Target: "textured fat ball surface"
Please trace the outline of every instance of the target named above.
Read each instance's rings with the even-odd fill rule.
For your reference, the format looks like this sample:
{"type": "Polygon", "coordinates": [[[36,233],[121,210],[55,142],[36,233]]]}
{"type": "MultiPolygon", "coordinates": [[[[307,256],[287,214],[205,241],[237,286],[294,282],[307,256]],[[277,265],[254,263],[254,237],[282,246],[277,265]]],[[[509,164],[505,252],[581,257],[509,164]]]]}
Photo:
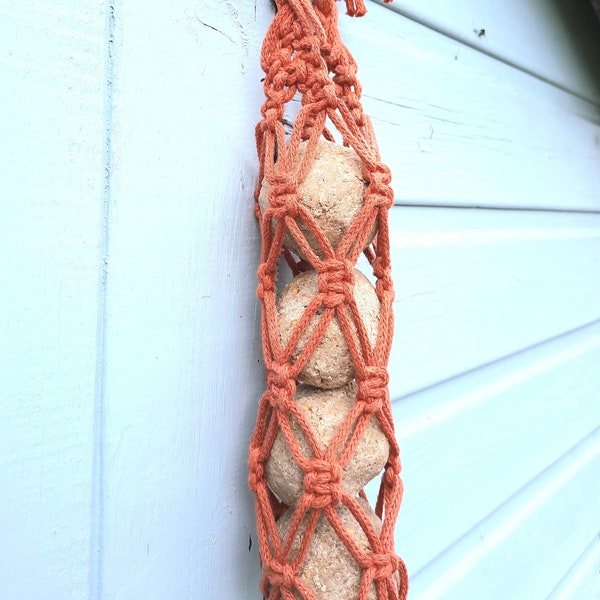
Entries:
{"type": "MultiPolygon", "coordinates": [[[[322,339],[298,376],[299,381],[323,389],[331,389],[341,387],[353,380],[355,371],[347,341],[335,315],[328,326],[322,339]]],[[[306,308],[319,292],[318,273],[312,269],[295,277],[283,290],[277,305],[277,317],[281,344],[286,345],[304,313],[306,308]]],[[[354,269],[354,284],[353,295],[357,305],[358,312],[364,324],[370,344],[375,345],[380,317],[380,303],[373,285],[359,270],[354,269]]],[[[294,363],[305,347],[322,313],[321,308],[310,321],[308,326],[301,336],[292,356],[294,363]]],[[[351,328],[356,331],[354,323],[351,328]]]]}
{"type": "MultiPolygon", "coordinates": [[[[298,185],[298,201],[310,214],[335,251],[343,237],[364,206],[367,183],[364,178],[362,163],[353,149],[321,138],[317,146],[315,158],[305,179],[298,185]]],[[[322,249],[307,223],[300,218],[296,218],[296,222],[311,248],[321,259],[324,255],[322,249]]],[[[308,259],[294,238],[287,230],[283,244],[285,248],[297,254],[300,258],[308,259]]],[[[269,206],[268,194],[270,186],[264,179],[258,201],[263,214],[269,206]]],[[[302,142],[299,148],[297,165],[306,153],[307,142],[302,142]]],[[[363,247],[367,246],[374,238],[376,231],[376,222],[373,227],[363,247]]]]}
{"type": "MultiPolygon", "coordinates": [[[[353,382],[341,388],[330,390],[323,390],[303,385],[299,386],[294,399],[302,411],[321,449],[325,451],[351,410],[356,400],[357,385],[353,382]]],[[[341,485],[344,490],[354,496],[370,481],[378,475],[384,467],[389,454],[389,443],[375,416],[370,416],[368,425],[357,444],[353,455],[341,470],[341,485]]],[[[304,473],[298,464],[283,434],[279,431],[275,439],[266,467],[267,483],[274,493],[285,503],[291,506],[296,505],[304,491],[304,473]]],[[[294,417],[290,417],[291,429],[303,456],[309,459],[314,458],[309,443],[301,427],[294,417]]],[[[344,443],[340,447],[337,455],[342,452],[352,433],[353,427],[344,443]]]]}
{"type": "MultiPolygon", "coordinates": [[[[305,558],[298,572],[299,576],[315,595],[318,600],[337,600],[357,598],[362,571],[323,513],[318,522],[305,558]]],[[[345,530],[362,551],[367,553],[372,551],[368,538],[359,523],[345,505],[339,505],[335,510],[339,516],[345,530]]],[[[381,532],[381,521],[368,504],[359,498],[359,502],[378,534],[381,532]]],[[[283,539],[289,530],[293,509],[289,509],[279,520],[277,524],[279,535],[283,539]]],[[[292,545],[291,553],[292,557],[297,553],[309,519],[306,516],[292,545]]],[[[375,585],[371,584],[366,600],[377,600],[375,585]]],[[[301,595],[294,591],[294,597],[301,600],[301,595]]]]}

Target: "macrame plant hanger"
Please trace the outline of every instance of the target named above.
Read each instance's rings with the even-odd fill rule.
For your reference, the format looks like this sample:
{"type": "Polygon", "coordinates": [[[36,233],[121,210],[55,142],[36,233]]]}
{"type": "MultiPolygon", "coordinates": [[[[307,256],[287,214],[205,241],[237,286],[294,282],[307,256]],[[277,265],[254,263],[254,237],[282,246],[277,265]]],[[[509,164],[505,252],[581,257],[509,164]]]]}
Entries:
{"type": "MultiPolygon", "coordinates": [[[[393,203],[390,171],[381,161],[371,122],[361,106],[361,87],[356,75],[358,66],[339,36],[336,0],[277,0],[278,10],[266,34],[261,55],[266,99],[255,131],[260,167],[256,209],[262,240],[257,293],[262,305],[262,336],[267,388],[260,400],[257,421],[249,449],[249,485],[254,494],[262,571],[261,590],[266,600],[376,600],[400,600],[406,598],[409,581],[404,563],[394,552],[394,529],[402,498],[401,465],[392,417],[387,370],[393,331],[393,290],[390,260],[388,213],[393,203]],[[322,145],[335,152],[350,153],[361,169],[364,191],[360,208],[334,245],[315,212],[303,202],[302,186],[318,162],[322,145]],[[334,325],[342,332],[351,362],[353,381],[337,389],[328,383],[323,390],[307,387],[304,371],[334,325]],[[386,451],[375,508],[369,507],[363,481],[355,492],[349,482],[351,467],[360,459],[361,444],[375,427],[384,440],[386,451]],[[277,276],[282,256],[295,276],[291,284],[312,278],[313,288],[287,338],[282,334],[282,293],[277,292],[277,276]],[[316,397],[314,406],[325,406],[341,390],[353,398],[327,444],[322,443],[311,415],[312,405],[299,398],[316,397]],[[376,333],[372,335],[357,298],[359,273],[355,268],[363,252],[372,271],[378,311],[376,333]],[[298,490],[284,499],[276,478],[287,476],[271,464],[276,450],[289,458],[288,470],[300,481],[298,490]],[[292,104],[300,106],[291,126],[284,116],[292,104]]],[[[347,14],[359,17],[367,13],[362,0],[346,0],[347,14]]],[[[293,298],[298,294],[298,286],[287,294],[293,298]]],[[[335,164],[328,171],[335,178],[335,164]]]]}

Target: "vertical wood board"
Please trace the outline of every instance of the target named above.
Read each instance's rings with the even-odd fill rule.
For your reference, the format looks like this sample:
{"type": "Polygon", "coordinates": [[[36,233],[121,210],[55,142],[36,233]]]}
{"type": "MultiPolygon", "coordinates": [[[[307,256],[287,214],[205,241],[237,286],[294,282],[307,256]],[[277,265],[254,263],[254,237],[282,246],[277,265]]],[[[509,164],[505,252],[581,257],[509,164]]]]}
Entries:
{"type": "Polygon", "coordinates": [[[0,201],[3,210],[0,225],[0,533],[0,596],[13,599],[48,598],[88,599],[90,581],[94,579],[95,524],[91,506],[95,473],[94,462],[98,308],[101,295],[102,210],[104,189],[104,117],[105,17],[102,3],[63,0],[55,3],[5,1],[0,8],[0,96],[2,100],[0,162],[0,201]]]}
{"type": "Polygon", "coordinates": [[[157,5],[150,12],[143,2],[124,2],[116,6],[116,52],[114,103],[113,172],[109,258],[106,395],[103,598],[150,599],[207,597],[256,598],[259,573],[253,509],[246,481],[247,446],[263,384],[255,290],[258,259],[258,228],[253,213],[257,166],[253,129],[261,101],[258,52],[270,10],[268,5],[176,1],[157,5]]]}

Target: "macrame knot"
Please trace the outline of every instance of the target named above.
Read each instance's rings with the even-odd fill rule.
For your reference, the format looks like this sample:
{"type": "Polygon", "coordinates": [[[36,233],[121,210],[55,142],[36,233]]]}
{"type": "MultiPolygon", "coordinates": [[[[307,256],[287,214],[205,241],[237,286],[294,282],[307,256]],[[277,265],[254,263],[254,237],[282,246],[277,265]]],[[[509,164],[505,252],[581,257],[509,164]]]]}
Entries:
{"type": "Polygon", "coordinates": [[[290,376],[288,365],[282,365],[274,363],[269,369],[266,376],[270,403],[276,410],[288,410],[288,403],[294,395],[296,391],[296,383],[294,378],[290,376]]]}
{"type": "Polygon", "coordinates": [[[394,291],[393,284],[390,277],[383,277],[385,278],[378,279],[376,285],[376,290],[379,298],[381,299],[386,295],[390,297],[390,301],[392,301],[395,295],[394,291]]]}
{"type": "Polygon", "coordinates": [[[324,295],[322,302],[325,307],[333,308],[343,303],[348,305],[353,298],[354,282],[354,269],[352,264],[349,260],[325,259],[319,268],[318,279],[318,292],[324,295]]]}
{"type": "Polygon", "coordinates": [[[336,110],[338,105],[338,96],[337,98],[335,87],[329,79],[328,84],[323,86],[317,84],[312,91],[312,102],[314,102],[314,110],[318,112],[329,109],[336,110]]]}
{"type": "Polygon", "coordinates": [[[395,465],[388,463],[385,468],[382,483],[389,490],[393,490],[397,488],[400,482],[400,474],[395,465]]]}
{"type": "Polygon", "coordinates": [[[259,299],[264,300],[266,293],[273,293],[275,289],[274,278],[272,275],[271,271],[266,263],[260,263],[257,273],[259,284],[257,290],[257,295],[259,299]]]}
{"type": "Polygon", "coordinates": [[[265,572],[264,578],[276,588],[292,591],[296,588],[296,584],[297,576],[293,568],[289,562],[281,562],[277,560],[274,560],[265,572]]]}
{"type": "Polygon", "coordinates": [[[395,555],[384,553],[373,553],[368,556],[366,568],[373,574],[373,580],[386,579],[392,576],[398,569],[398,559],[395,555]]]}
{"type": "Polygon", "coordinates": [[[298,200],[298,188],[297,184],[292,177],[284,173],[275,173],[272,178],[268,192],[268,202],[273,211],[275,218],[280,219],[287,215],[293,218],[297,217],[300,211],[298,200]]]}
{"type": "Polygon", "coordinates": [[[364,412],[370,414],[380,411],[387,397],[387,387],[389,383],[389,376],[386,368],[379,366],[367,366],[361,375],[357,374],[358,391],[356,399],[362,403],[364,412]]]}
{"type": "Polygon", "coordinates": [[[328,461],[320,459],[311,459],[304,476],[304,489],[312,508],[324,508],[329,505],[337,506],[341,500],[341,481],[342,471],[340,465],[334,461],[328,461]]]}
{"type": "MultiPolygon", "coordinates": [[[[274,98],[274,105],[267,108],[262,111],[265,119],[266,125],[270,128],[274,128],[280,121],[283,117],[285,113],[284,109],[279,100],[278,103],[279,98],[274,98]]],[[[276,96],[282,95],[279,93],[272,94],[276,96]]]]}
{"type": "Polygon", "coordinates": [[[374,168],[365,167],[364,177],[369,183],[366,192],[367,198],[372,201],[375,207],[381,207],[385,209],[389,209],[393,207],[394,203],[394,196],[393,191],[389,185],[391,181],[391,174],[390,169],[385,165],[379,164],[374,168]]]}

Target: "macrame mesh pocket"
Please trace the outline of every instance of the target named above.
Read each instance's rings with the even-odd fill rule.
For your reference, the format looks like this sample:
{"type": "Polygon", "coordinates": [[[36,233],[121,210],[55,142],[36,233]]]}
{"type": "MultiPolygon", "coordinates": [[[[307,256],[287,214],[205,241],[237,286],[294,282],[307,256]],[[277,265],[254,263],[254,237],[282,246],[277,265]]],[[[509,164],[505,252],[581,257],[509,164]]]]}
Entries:
{"type": "MultiPolygon", "coordinates": [[[[381,162],[370,120],[363,112],[356,63],[339,37],[335,0],[279,0],[277,13],[265,37],[261,55],[266,99],[255,131],[260,165],[256,211],[262,234],[261,263],[258,269],[258,295],[262,305],[262,337],[268,384],[259,404],[258,416],[249,451],[249,485],[254,494],[263,576],[261,586],[267,600],[348,598],[390,600],[405,599],[409,582],[404,564],[394,551],[394,529],[402,497],[399,448],[395,438],[388,386],[388,363],[393,331],[393,289],[390,261],[388,213],[394,202],[389,169],[381,162]],[[302,186],[334,188],[338,198],[348,198],[357,179],[363,187],[361,205],[351,210],[343,205],[327,207],[330,223],[319,218],[322,206],[312,205],[302,186]],[[375,508],[370,507],[363,486],[383,469],[375,508]],[[280,294],[276,288],[282,256],[295,276],[280,294]],[[375,287],[356,267],[362,254],[372,272],[375,287]],[[327,344],[334,344],[338,354],[323,352],[327,344]],[[292,120],[285,115],[294,106],[299,107],[292,120]]],[[[346,1],[349,15],[365,14],[362,0],[346,1]]]]}

